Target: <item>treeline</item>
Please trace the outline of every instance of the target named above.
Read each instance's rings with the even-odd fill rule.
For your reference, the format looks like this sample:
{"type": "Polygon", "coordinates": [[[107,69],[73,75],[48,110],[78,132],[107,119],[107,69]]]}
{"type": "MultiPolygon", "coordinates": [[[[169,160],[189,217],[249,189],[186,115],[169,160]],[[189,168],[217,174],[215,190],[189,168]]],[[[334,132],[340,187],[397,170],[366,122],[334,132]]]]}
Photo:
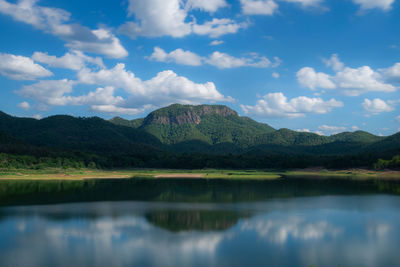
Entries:
{"type": "Polygon", "coordinates": [[[0,169],[35,169],[35,170],[51,168],[62,168],[66,169],[73,168],[97,168],[96,162],[89,160],[85,160],[81,158],[73,157],[40,157],[25,155],[14,155],[10,154],[0,153],[0,169]]]}
{"type": "Polygon", "coordinates": [[[396,155],[390,160],[378,159],[378,161],[373,165],[375,170],[390,169],[399,169],[400,167],[400,155],[396,155]]]}
{"type": "Polygon", "coordinates": [[[188,153],[175,154],[171,153],[161,153],[142,157],[125,155],[124,157],[113,155],[106,156],[90,155],[77,152],[77,154],[71,153],[52,157],[44,156],[19,155],[2,153],[0,155],[0,169],[35,169],[58,168],[98,168],[102,169],[123,168],[157,168],[190,169],[215,168],[222,169],[246,169],[250,168],[259,169],[283,169],[317,167],[323,167],[331,169],[336,169],[355,168],[362,167],[379,169],[390,168],[398,168],[400,165],[400,156],[393,157],[393,159],[389,160],[378,159],[372,154],[345,156],[325,156],[303,155],[229,155],[216,155],[210,154],[188,153]]]}

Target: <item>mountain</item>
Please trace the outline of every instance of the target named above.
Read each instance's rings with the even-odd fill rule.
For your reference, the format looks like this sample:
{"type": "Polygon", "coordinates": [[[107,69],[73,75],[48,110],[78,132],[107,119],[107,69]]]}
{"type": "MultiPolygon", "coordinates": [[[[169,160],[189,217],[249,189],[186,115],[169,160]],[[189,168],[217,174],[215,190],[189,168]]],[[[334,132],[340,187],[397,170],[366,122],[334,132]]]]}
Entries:
{"type": "MultiPolygon", "coordinates": [[[[200,105],[196,106],[175,104],[154,111],[144,118],[129,120],[117,117],[107,121],[97,117],[84,118],[61,115],[52,116],[39,120],[28,118],[19,118],[0,112],[0,156],[8,158],[7,163],[16,166],[25,166],[27,161],[26,156],[30,156],[30,166],[38,167],[43,166],[89,166],[116,167],[209,168],[288,168],[314,166],[327,166],[333,168],[343,168],[359,166],[371,166],[378,158],[389,159],[400,153],[400,133],[385,137],[381,137],[362,131],[346,132],[330,136],[323,136],[312,133],[293,131],[285,128],[276,130],[267,124],[258,122],[246,117],[239,116],[237,112],[223,105],[200,105]]],[[[0,165],[6,161],[0,161],[0,165]]]]}
{"type": "Polygon", "coordinates": [[[275,131],[272,127],[267,124],[257,122],[247,117],[240,117],[237,112],[223,105],[198,105],[198,106],[174,104],[167,107],[156,110],[150,113],[146,118],[129,121],[117,117],[109,121],[116,124],[128,126],[140,129],[154,136],[164,144],[173,145],[189,142],[193,145],[193,140],[199,146],[203,148],[208,145],[229,144],[240,147],[247,147],[257,135],[275,131]],[[137,125],[141,122],[140,126],[137,125]]]}
{"type": "Polygon", "coordinates": [[[143,124],[144,118],[135,119],[131,120],[127,120],[117,116],[108,121],[114,124],[122,126],[131,127],[136,129],[140,127],[143,124]]]}
{"type": "Polygon", "coordinates": [[[366,149],[370,145],[384,139],[384,137],[380,137],[363,131],[345,132],[329,136],[322,136],[317,134],[305,132],[298,132],[283,128],[273,132],[264,134],[257,136],[253,145],[249,151],[266,152],[299,154],[304,153],[308,154],[335,155],[358,153],[366,149]]]}
{"type": "Polygon", "coordinates": [[[327,137],[332,141],[350,142],[371,143],[379,141],[385,138],[383,137],[377,136],[367,132],[358,130],[359,131],[351,132],[344,132],[327,137]]]}
{"type": "Polygon", "coordinates": [[[77,118],[65,115],[59,115],[53,116],[39,120],[27,118],[19,118],[10,116],[4,113],[0,113],[0,131],[8,135],[35,146],[77,150],[88,152],[105,153],[118,153],[126,154],[139,153],[142,151],[156,151],[163,146],[156,138],[146,132],[131,128],[132,127],[119,126],[97,117],[87,118],[77,118]]]}

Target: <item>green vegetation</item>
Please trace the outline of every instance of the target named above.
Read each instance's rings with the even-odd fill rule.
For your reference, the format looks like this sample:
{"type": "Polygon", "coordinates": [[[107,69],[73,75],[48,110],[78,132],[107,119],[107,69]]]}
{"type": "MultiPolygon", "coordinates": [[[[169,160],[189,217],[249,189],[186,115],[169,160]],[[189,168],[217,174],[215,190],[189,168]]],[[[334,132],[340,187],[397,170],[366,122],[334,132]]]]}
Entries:
{"type": "Polygon", "coordinates": [[[400,133],[387,137],[380,137],[361,131],[343,133],[327,137],[315,134],[292,131],[288,129],[275,130],[270,126],[239,115],[233,110],[225,106],[215,105],[205,105],[195,106],[175,104],[152,112],[145,118],[128,121],[117,117],[109,121],[97,117],[87,118],[78,118],[62,115],[53,116],[39,120],[13,117],[0,112],[0,168],[7,169],[84,168],[99,168],[103,169],[122,168],[151,168],[196,169],[210,168],[217,169],[283,169],[317,167],[334,168],[338,169],[368,167],[387,168],[397,168],[394,164],[384,163],[400,153],[400,133]]]}
{"type": "Polygon", "coordinates": [[[379,170],[390,168],[393,169],[397,168],[398,170],[400,167],[400,155],[396,155],[390,160],[379,159],[374,165],[374,169],[379,170]]]}
{"type": "Polygon", "coordinates": [[[75,180],[105,178],[137,178],[160,179],[204,179],[247,180],[273,180],[282,178],[289,179],[340,179],[363,180],[400,180],[400,173],[396,171],[376,171],[360,169],[344,170],[339,170],[335,171],[323,169],[317,170],[276,171],[270,170],[263,171],[259,170],[229,170],[207,169],[184,170],[180,169],[138,169],[116,170],[104,170],[84,168],[56,168],[30,169],[9,169],[11,168],[0,169],[0,180],[16,179],[17,180],[75,180]]]}

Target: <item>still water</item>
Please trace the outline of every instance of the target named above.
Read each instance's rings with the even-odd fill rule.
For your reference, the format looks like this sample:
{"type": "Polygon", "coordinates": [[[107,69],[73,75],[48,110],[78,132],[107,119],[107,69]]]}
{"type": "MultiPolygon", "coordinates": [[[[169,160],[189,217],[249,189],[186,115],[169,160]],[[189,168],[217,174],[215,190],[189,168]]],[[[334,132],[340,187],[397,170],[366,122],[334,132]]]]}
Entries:
{"type": "Polygon", "coordinates": [[[0,266],[196,266],[400,266],[400,195],[392,190],[399,184],[378,184],[371,182],[360,183],[331,181],[277,182],[178,181],[165,181],[164,187],[151,189],[146,181],[135,182],[133,187],[129,188],[130,183],[116,186],[115,182],[96,182],[90,186],[34,184],[30,182],[10,194],[10,184],[0,184],[0,203],[8,203],[0,208],[0,266]],[[36,195],[39,189],[41,196],[53,196],[45,202],[36,195]],[[113,194],[105,194],[105,187],[113,194]],[[149,199],[149,193],[143,189],[154,193],[149,199]],[[135,192],[131,196],[126,192],[135,192]],[[83,191],[86,197],[80,196],[83,191]]]}

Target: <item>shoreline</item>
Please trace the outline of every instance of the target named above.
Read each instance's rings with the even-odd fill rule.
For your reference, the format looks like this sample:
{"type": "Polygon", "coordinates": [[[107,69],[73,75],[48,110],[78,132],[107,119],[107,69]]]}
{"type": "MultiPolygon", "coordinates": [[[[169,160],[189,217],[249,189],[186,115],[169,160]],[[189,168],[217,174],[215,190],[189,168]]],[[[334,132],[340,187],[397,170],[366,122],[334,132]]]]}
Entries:
{"type": "Polygon", "coordinates": [[[138,178],[161,179],[238,179],[257,179],[262,180],[286,178],[293,179],[303,179],[307,178],[312,179],[342,179],[365,180],[396,180],[400,181],[400,171],[390,170],[377,171],[364,169],[330,170],[324,169],[318,169],[302,169],[278,171],[244,170],[219,170],[215,169],[187,170],[157,169],[112,170],[71,169],[19,170],[0,170],[0,180],[75,180],[98,179],[123,179],[138,178]]]}

